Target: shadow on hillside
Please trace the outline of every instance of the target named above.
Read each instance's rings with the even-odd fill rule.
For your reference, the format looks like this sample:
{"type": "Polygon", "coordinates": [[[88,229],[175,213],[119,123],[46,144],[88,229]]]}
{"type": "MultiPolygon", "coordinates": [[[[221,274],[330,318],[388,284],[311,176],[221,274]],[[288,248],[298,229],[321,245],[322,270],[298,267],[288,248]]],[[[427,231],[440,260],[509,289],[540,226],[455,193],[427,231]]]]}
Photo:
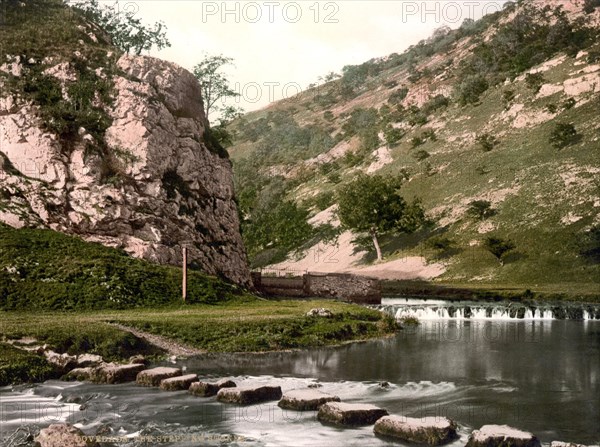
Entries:
{"type": "MultiPolygon", "coordinates": [[[[379,241],[384,258],[403,250],[411,250],[420,246],[420,251],[419,255],[428,259],[437,260],[448,259],[463,252],[463,248],[452,246],[442,250],[438,250],[426,247],[425,242],[432,238],[445,236],[448,232],[448,227],[436,228],[429,226],[410,234],[402,234],[382,236],[379,241]]],[[[362,258],[363,263],[369,264],[376,261],[376,254],[370,238],[367,241],[365,237],[362,242],[368,253],[362,258]],[[370,245],[366,246],[368,242],[370,245]]]]}
{"type": "Polygon", "coordinates": [[[505,265],[518,262],[526,259],[530,257],[526,253],[520,252],[511,252],[505,256],[503,260],[504,264],[505,265]]]}

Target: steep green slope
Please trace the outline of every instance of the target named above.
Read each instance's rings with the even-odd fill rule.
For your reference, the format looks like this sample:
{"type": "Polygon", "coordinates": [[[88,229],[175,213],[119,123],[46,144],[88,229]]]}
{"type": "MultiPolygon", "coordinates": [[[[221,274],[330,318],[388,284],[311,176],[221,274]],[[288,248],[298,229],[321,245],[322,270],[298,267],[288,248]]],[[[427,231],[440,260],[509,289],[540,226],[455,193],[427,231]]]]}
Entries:
{"type": "MultiPolygon", "coordinates": [[[[125,252],[48,230],[15,229],[0,223],[0,310],[46,310],[111,309],[123,309],[181,303],[181,269],[157,265],[128,256],[125,252]]],[[[227,300],[240,293],[236,287],[191,270],[188,282],[188,303],[214,303],[227,300]]]]}
{"type": "MultiPolygon", "coordinates": [[[[410,48],[406,53],[343,68],[343,76],[257,112],[250,113],[231,126],[237,142],[230,150],[236,171],[238,192],[245,217],[245,234],[255,234],[264,213],[271,214],[283,200],[293,201],[300,210],[309,210],[309,217],[335,204],[335,191],[359,172],[377,173],[404,178],[403,196],[420,198],[433,225],[412,236],[389,236],[383,246],[387,261],[417,254],[444,264],[447,270],[439,280],[504,284],[600,283],[596,233],[600,223],[600,77],[600,46],[597,41],[600,10],[594,6],[583,12],[583,2],[550,2],[535,0],[514,4],[477,22],[466,21],[458,30],[439,29],[429,40],[410,48]],[[483,246],[488,237],[511,239],[517,246],[503,265],[483,246]],[[479,220],[468,211],[474,201],[490,202],[489,216],[479,220]],[[563,144],[556,143],[556,136],[564,138],[563,144]]],[[[267,233],[262,239],[248,241],[256,265],[279,261],[290,246],[283,247],[267,233]]],[[[330,236],[330,227],[296,238],[296,247],[307,249],[322,236],[330,236]]],[[[294,228],[301,224],[297,218],[288,224],[294,228]]]]}

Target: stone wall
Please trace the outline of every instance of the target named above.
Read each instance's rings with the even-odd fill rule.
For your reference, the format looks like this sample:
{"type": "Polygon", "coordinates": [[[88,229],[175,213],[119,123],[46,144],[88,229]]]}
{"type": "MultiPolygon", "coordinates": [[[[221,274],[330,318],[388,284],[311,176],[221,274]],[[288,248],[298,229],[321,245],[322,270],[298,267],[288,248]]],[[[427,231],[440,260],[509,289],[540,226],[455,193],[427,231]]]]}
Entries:
{"type": "Polygon", "coordinates": [[[324,274],[312,274],[305,275],[306,289],[311,296],[326,297],[330,297],[363,304],[381,304],[381,290],[380,283],[378,279],[348,274],[340,274],[336,273],[324,274]]]}
{"type": "Polygon", "coordinates": [[[331,298],[363,304],[381,304],[381,287],[378,279],[349,274],[331,273],[327,274],[311,273],[306,274],[301,277],[277,277],[261,276],[259,272],[253,272],[253,281],[256,288],[265,295],[288,297],[312,297],[331,298]]]}

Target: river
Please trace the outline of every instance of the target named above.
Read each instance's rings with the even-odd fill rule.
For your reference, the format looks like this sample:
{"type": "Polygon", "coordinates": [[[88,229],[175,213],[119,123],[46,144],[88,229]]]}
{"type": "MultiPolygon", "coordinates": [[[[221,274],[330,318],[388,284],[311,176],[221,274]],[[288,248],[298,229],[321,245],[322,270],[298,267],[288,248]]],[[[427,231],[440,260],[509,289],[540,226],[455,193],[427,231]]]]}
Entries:
{"type": "MultiPolygon", "coordinates": [[[[449,445],[464,446],[471,430],[485,424],[506,424],[535,433],[545,443],[555,440],[600,445],[600,320],[555,320],[542,313],[525,318],[461,318],[458,313],[452,319],[441,312],[438,318],[423,319],[420,325],[406,328],[394,338],[309,351],[245,355],[210,355],[178,361],[177,365],[200,375],[201,379],[231,378],[239,384],[279,384],[284,391],[319,384],[322,391],[338,395],[343,401],[372,403],[387,409],[390,413],[416,417],[446,416],[459,422],[461,438],[449,445]]],[[[312,412],[300,413],[280,410],[275,402],[245,407],[221,404],[212,399],[194,397],[185,392],[166,392],[138,387],[134,384],[102,385],[49,381],[35,386],[6,387],[0,390],[0,439],[4,439],[24,424],[41,426],[60,421],[75,423],[87,433],[103,432],[128,439],[120,445],[135,446],[144,445],[187,446],[210,445],[276,446],[382,446],[391,444],[374,436],[371,427],[345,429],[322,425],[312,412]],[[144,444],[144,436],[166,436],[158,442],[144,444]]],[[[395,307],[395,312],[407,312],[398,302],[389,301],[384,305],[395,307]]]]}

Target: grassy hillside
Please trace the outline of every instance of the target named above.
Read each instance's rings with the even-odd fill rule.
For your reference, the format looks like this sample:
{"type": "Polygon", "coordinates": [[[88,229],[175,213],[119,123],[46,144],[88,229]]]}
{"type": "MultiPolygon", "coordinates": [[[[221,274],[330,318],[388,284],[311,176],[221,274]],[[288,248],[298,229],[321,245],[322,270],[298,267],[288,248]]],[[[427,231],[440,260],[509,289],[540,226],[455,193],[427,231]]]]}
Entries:
{"type": "Polygon", "coordinates": [[[20,339],[27,338],[48,346],[56,352],[74,354],[89,353],[98,354],[108,361],[125,361],[133,354],[159,355],[164,353],[144,340],[110,324],[118,323],[167,338],[194,348],[211,352],[263,351],[321,346],[385,336],[397,331],[395,321],[379,312],[355,305],[325,301],[270,302],[244,292],[237,287],[195,271],[188,272],[188,298],[185,304],[180,301],[181,270],[175,267],[161,266],[133,258],[121,251],[48,230],[15,229],[0,224],[0,386],[15,383],[38,381],[59,377],[61,373],[37,354],[18,349],[20,339]],[[331,319],[309,317],[305,314],[314,307],[327,307],[335,314],[331,319]]]}
{"type": "MultiPolygon", "coordinates": [[[[335,231],[329,225],[306,229],[306,220],[336,204],[336,191],[360,172],[402,177],[404,198],[420,197],[432,224],[412,236],[389,235],[383,244],[386,261],[419,254],[431,262],[442,262],[448,270],[438,279],[445,282],[495,284],[599,283],[600,183],[600,48],[598,37],[600,9],[590,2],[578,2],[531,0],[508,5],[503,11],[486,16],[478,22],[466,21],[458,30],[438,29],[431,38],[402,53],[343,68],[341,76],[330,75],[330,81],[257,112],[250,113],[231,126],[237,142],[229,150],[234,161],[239,199],[245,217],[244,235],[255,265],[274,263],[297,251],[310,250],[319,239],[328,241],[335,231]],[[511,239],[516,246],[503,265],[483,246],[487,237],[511,239]],[[282,243],[281,231],[264,231],[284,205],[297,207],[288,216],[285,235],[294,234],[294,243],[282,243]],[[486,202],[490,209],[480,218],[469,210],[475,201],[486,202]]],[[[371,253],[362,262],[372,262],[371,253]]]]}
{"type": "MultiPolygon", "coordinates": [[[[130,257],[125,252],[98,244],[85,242],[77,238],[48,230],[16,229],[0,224],[0,310],[67,310],[90,309],[120,309],[168,305],[181,302],[181,268],[162,266],[130,257]]],[[[191,270],[188,282],[188,303],[214,303],[227,300],[241,293],[237,287],[191,270]]]]}

